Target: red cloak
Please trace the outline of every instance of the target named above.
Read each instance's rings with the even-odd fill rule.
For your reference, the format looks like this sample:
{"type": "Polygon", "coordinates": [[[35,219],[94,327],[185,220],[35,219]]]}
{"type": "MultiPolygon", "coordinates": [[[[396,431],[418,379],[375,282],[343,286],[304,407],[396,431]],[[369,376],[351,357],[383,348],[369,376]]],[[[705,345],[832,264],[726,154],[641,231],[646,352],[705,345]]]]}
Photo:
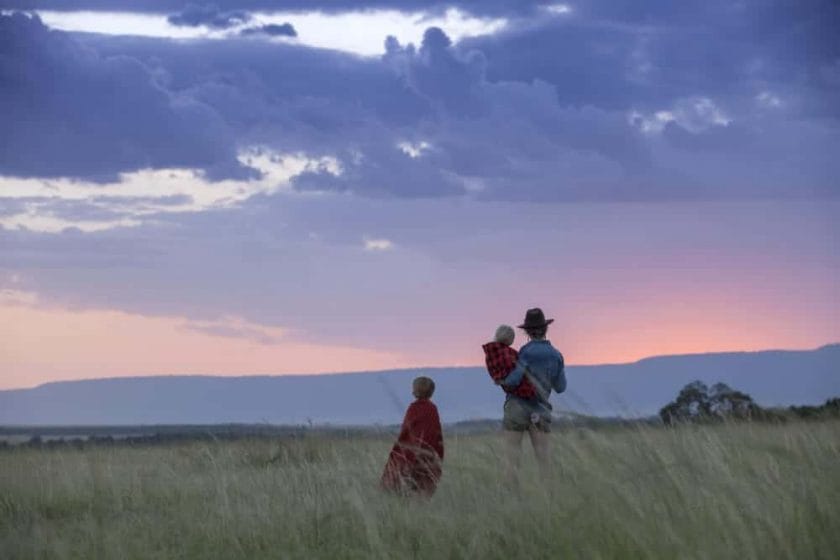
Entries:
{"type": "Polygon", "coordinates": [[[437,408],[429,399],[417,399],[407,410],[398,439],[391,451],[381,478],[382,487],[387,490],[402,494],[411,494],[415,493],[431,497],[442,474],[441,462],[444,456],[442,430],[437,408]]]}

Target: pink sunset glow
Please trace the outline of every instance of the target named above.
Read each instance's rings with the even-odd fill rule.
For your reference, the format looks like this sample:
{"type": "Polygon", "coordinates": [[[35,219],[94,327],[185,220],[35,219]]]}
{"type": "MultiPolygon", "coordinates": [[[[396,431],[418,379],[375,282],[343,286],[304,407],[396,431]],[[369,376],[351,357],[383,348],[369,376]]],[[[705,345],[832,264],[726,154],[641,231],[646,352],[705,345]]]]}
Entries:
{"type": "MultiPolygon", "coordinates": [[[[232,317],[214,321],[192,321],[182,317],[148,316],[112,310],[79,310],[42,306],[19,294],[12,298],[8,292],[0,308],[2,345],[0,360],[4,365],[1,389],[28,387],[51,381],[85,378],[183,374],[246,375],[306,374],[432,366],[480,365],[482,359],[476,349],[490,336],[475,323],[476,332],[464,334],[442,321],[432,336],[444,342],[429,352],[395,352],[327,343],[320,344],[298,340],[293,330],[257,325],[232,317]]],[[[547,296],[545,308],[557,311],[558,318],[550,333],[554,343],[564,350],[568,364],[624,363],[655,355],[776,349],[810,349],[840,338],[840,322],[831,308],[819,308],[806,300],[797,305],[779,302],[771,293],[763,300],[748,291],[741,294],[681,294],[669,296],[655,291],[642,297],[619,293],[608,299],[599,293],[600,303],[586,300],[553,304],[547,296]]],[[[822,293],[811,291],[811,300],[819,300],[831,286],[822,286],[822,293]]],[[[494,328],[490,314],[485,314],[485,331],[494,328]]],[[[525,342],[519,333],[516,344],[525,342]]]]}
{"type": "Polygon", "coordinates": [[[0,335],[4,341],[0,354],[4,374],[0,383],[0,389],[27,387],[46,382],[84,378],[182,374],[209,374],[220,375],[310,373],[403,367],[410,365],[403,358],[389,353],[327,345],[319,345],[281,341],[279,329],[260,329],[266,336],[277,335],[278,341],[260,341],[201,332],[183,318],[165,317],[147,317],[109,310],[72,311],[3,304],[0,308],[0,335]]]}

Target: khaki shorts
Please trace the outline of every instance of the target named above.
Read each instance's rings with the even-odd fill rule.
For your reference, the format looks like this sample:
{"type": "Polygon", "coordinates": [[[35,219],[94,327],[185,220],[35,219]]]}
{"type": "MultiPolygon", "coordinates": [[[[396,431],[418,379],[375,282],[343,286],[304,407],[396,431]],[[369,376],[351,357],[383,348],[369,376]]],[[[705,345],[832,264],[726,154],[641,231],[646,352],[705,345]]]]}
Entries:
{"type": "Polygon", "coordinates": [[[521,432],[536,429],[546,433],[550,432],[551,417],[550,410],[543,405],[537,402],[528,401],[516,398],[508,398],[505,402],[504,406],[503,425],[504,430],[521,432]]]}

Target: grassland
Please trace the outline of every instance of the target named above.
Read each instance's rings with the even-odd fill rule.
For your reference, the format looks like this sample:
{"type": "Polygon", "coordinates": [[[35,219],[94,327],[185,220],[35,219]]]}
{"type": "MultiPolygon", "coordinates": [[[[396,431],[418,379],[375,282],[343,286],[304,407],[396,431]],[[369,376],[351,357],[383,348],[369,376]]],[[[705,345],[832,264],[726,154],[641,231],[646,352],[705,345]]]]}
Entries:
{"type": "Polygon", "coordinates": [[[449,437],[443,481],[431,501],[407,500],[381,494],[376,484],[391,441],[383,437],[283,439],[187,443],[153,446],[101,446],[49,449],[17,448],[0,452],[0,557],[7,559],[50,558],[223,558],[436,558],[837,558],[840,550],[840,421],[778,424],[736,424],[668,429],[640,426],[632,428],[575,429],[553,434],[554,474],[541,481],[527,447],[519,490],[506,487],[500,469],[500,443],[496,434],[449,437]]]}

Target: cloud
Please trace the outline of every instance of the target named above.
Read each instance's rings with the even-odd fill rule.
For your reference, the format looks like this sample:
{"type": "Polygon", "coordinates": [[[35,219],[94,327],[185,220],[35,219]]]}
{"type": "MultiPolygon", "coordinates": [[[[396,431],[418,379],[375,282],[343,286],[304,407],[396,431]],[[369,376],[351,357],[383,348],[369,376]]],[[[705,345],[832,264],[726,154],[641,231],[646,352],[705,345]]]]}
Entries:
{"type": "Polygon", "coordinates": [[[202,5],[196,4],[188,4],[185,8],[167,18],[168,22],[176,26],[185,26],[190,27],[205,26],[218,29],[226,29],[244,24],[251,20],[251,16],[247,12],[239,10],[221,11],[217,5],[213,4],[202,5]]]}
{"type": "Polygon", "coordinates": [[[251,323],[238,317],[231,317],[227,316],[212,320],[198,320],[186,321],[184,325],[185,329],[224,338],[239,338],[265,345],[275,345],[281,342],[287,334],[287,329],[272,327],[251,323]]]}
{"type": "Polygon", "coordinates": [[[36,293],[17,290],[6,288],[0,288],[0,306],[22,306],[31,307],[38,304],[39,299],[36,293]]]}
{"type": "Polygon", "coordinates": [[[400,125],[370,127],[336,152],[345,171],[339,178],[316,173],[297,176],[292,183],[301,191],[337,191],[376,196],[432,197],[462,195],[479,192],[487,199],[597,199],[609,193],[609,183],[623,180],[622,174],[645,168],[649,164],[643,140],[627,123],[624,113],[602,111],[592,108],[563,108],[556,101],[556,87],[546,83],[489,82],[485,74],[487,62],[481,52],[459,50],[440,29],[429,28],[419,49],[389,38],[382,62],[405,89],[400,99],[420,106],[413,136],[422,135],[423,139],[408,143],[400,125]]]}
{"type": "MultiPolygon", "coordinates": [[[[405,42],[419,42],[425,29],[431,26],[441,26],[456,41],[464,37],[496,33],[507,25],[508,21],[505,17],[476,16],[457,8],[428,10],[428,5],[414,11],[402,11],[405,7],[400,5],[400,9],[354,9],[350,11],[320,11],[300,10],[255,12],[248,26],[249,32],[288,33],[290,24],[300,36],[299,44],[315,48],[331,49],[363,56],[378,56],[381,52],[383,38],[390,34],[396,34],[405,42]],[[352,33],[347,30],[365,30],[361,33],[352,33]]],[[[177,39],[207,39],[224,40],[240,36],[245,24],[223,30],[206,26],[188,27],[172,25],[163,14],[130,11],[101,13],[88,11],[76,12],[40,10],[38,14],[50,26],[56,29],[73,32],[106,34],[110,36],[138,36],[177,39]]]]}
{"type": "Polygon", "coordinates": [[[244,28],[240,31],[240,35],[247,36],[262,35],[272,37],[297,37],[297,32],[292,24],[287,22],[280,24],[265,24],[253,27],[244,28]]]}
{"type": "Polygon", "coordinates": [[[169,169],[147,170],[121,174],[117,181],[100,183],[63,179],[24,179],[0,177],[0,226],[11,229],[20,228],[35,231],[58,232],[71,228],[89,232],[121,227],[134,227],[147,222],[156,222],[162,215],[193,213],[238,207],[252,197],[290,189],[290,178],[316,169],[340,175],[341,170],[333,158],[312,159],[302,154],[279,154],[257,148],[240,152],[238,157],[241,165],[258,170],[261,178],[245,181],[230,179],[210,183],[207,178],[189,169],[169,169]]]}
{"type": "Polygon", "coordinates": [[[732,120],[710,98],[698,96],[690,98],[677,100],[674,105],[664,110],[657,111],[651,115],[643,115],[637,112],[630,112],[630,122],[639,127],[644,133],[660,133],[670,123],[675,123],[688,132],[696,134],[703,132],[713,127],[728,126],[732,120]]]}
{"type": "Polygon", "coordinates": [[[397,148],[410,157],[415,158],[421,157],[425,153],[433,147],[428,142],[424,141],[414,142],[402,141],[397,143],[397,148]]]}
{"type": "MultiPolygon", "coordinates": [[[[328,13],[374,10],[401,10],[413,12],[427,11],[432,12],[439,12],[453,6],[479,14],[498,15],[523,14],[531,12],[545,4],[544,0],[484,0],[479,3],[466,1],[438,0],[285,0],[215,0],[211,5],[222,12],[234,12],[239,10],[256,11],[317,11],[328,13]]],[[[115,11],[114,0],[1,0],[0,5],[3,9],[78,10],[115,11]]],[[[132,11],[143,12],[171,12],[184,8],[184,0],[132,0],[130,7],[132,11]]]]}
{"type": "Polygon", "coordinates": [[[763,107],[768,108],[778,108],[782,107],[784,103],[782,101],[778,96],[768,91],[763,91],[756,95],[755,99],[758,104],[763,107]]]}
{"type": "Polygon", "coordinates": [[[358,154],[347,153],[341,154],[342,173],[338,175],[321,169],[303,173],[291,179],[293,187],[300,192],[343,192],[363,196],[421,198],[461,195],[466,191],[458,178],[444,170],[432,159],[412,158],[396,147],[390,137],[375,139],[355,145],[358,154]]]}
{"type": "MultiPolygon", "coordinates": [[[[131,60],[144,69],[153,87],[173,105],[186,104],[206,112],[206,134],[198,124],[189,131],[225,147],[210,161],[187,157],[202,144],[185,138],[156,158],[154,148],[171,141],[167,138],[148,145],[142,168],[200,170],[208,179],[234,178],[245,188],[260,172],[235,157],[245,149],[257,145],[279,154],[304,154],[313,160],[331,159],[342,174],[314,165],[293,178],[290,186],[303,196],[333,192],[378,198],[470,197],[485,200],[525,200],[545,202],[704,199],[780,196],[837,196],[838,162],[826,155],[840,145],[840,125],[830,114],[837,108],[832,69],[840,54],[818,34],[823,25],[812,8],[746,3],[734,7],[719,1],[692,8],[654,4],[641,11],[632,4],[591,1],[574,5],[570,13],[525,10],[504,29],[490,36],[454,41],[439,28],[430,27],[418,45],[386,40],[381,58],[373,59],[278,42],[239,39],[179,41],[51,33],[95,54],[100,61],[131,60]],[[797,21],[796,31],[783,23],[797,21]]],[[[141,168],[139,161],[115,165],[116,130],[136,130],[133,120],[121,116],[111,130],[88,135],[75,150],[105,153],[102,161],[73,157],[73,175],[96,179],[107,161],[120,172],[141,168]]],[[[49,167],[55,160],[30,147],[33,160],[24,171],[9,172],[24,159],[10,157],[0,174],[60,175],[49,167]]],[[[69,104],[61,108],[83,123],[85,112],[69,104]]],[[[153,129],[163,117],[146,113],[144,125],[153,129]]]]}
{"type": "Polygon", "coordinates": [[[523,20],[492,36],[467,39],[463,46],[481,50],[492,62],[487,69],[490,80],[546,81],[557,85],[560,102],[626,108],[632,103],[648,111],[671,103],[676,99],[697,96],[742,103],[771,86],[777,95],[783,91],[798,99],[797,110],[805,115],[838,115],[840,104],[828,99],[832,88],[823,71],[840,59],[840,44],[832,40],[834,23],[840,19],[840,5],[830,0],[812,0],[796,3],[752,0],[736,3],[720,0],[692,4],[683,3],[592,0],[576,3],[568,16],[538,20],[523,20]]]}
{"type": "Polygon", "coordinates": [[[365,238],[364,241],[364,249],[367,251],[386,251],[391,250],[394,246],[393,242],[387,239],[365,238]]]}
{"type": "Polygon", "coordinates": [[[64,33],[49,30],[38,18],[18,13],[0,17],[0,74],[7,85],[0,89],[0,103],[4,108],[0,122],[0,174],[22,177],[72,177],[100,181],[114,180],[118,173],[148,168],[187,167],[204,170],[211,178],[254,177],[255,171],[241,165],[236,158],[236,140],[230,128],[213,108],[189,96],[168,90],[161,83],[158,72],[129,56],[103,56],[64,33]]]}

